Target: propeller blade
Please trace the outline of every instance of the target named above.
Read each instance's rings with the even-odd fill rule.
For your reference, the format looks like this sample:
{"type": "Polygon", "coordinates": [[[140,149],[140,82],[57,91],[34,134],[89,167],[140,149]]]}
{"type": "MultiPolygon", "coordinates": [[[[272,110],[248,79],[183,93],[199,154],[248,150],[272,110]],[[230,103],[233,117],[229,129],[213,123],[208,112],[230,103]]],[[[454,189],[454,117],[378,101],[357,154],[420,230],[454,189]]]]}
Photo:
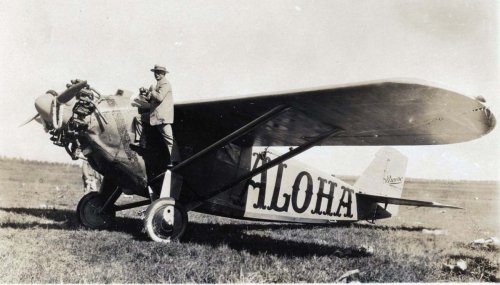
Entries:
{"type": "Polygon", "coordinates": [[[80,81],[72,85],[67,89],[59,95],[57,97],[57,101],[60,103],[65,103],[69,101],[75,97],[79,92],[82,89],[87,85],[87,81],[83,80],[85,81],[80,81]]]}
{"type": "Polygon", "coordinates": [[[23,123],[18,126],[19,127],[21,127],[27,124],[36,119],[41,115],[37,113],[37,114],[32,117],[31,117],[23,123]]]}

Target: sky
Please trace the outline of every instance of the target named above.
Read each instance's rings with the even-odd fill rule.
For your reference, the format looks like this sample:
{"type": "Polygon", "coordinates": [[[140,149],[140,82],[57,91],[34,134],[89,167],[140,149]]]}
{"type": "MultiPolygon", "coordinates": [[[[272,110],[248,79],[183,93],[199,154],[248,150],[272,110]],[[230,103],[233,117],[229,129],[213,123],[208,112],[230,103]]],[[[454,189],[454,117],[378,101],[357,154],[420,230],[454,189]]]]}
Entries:
{"type": "MultiPolygon", "coordinates": [[[[154,78],[149,70],[156,64],[167,65],[176,102],[253,94],[384,79],[403,78],[422,80],[473,97],[481,94],[495,115],[500,118],[500,106],[498,4],[494,1],[203,1],[0,1],[0,133],[0,155],[32,159],[67,162],[71,161],[64,149],[52,145],[40,124],[32,123],[21,128],[16,127],[35,113],[34,99],[50,88],[61,92],[71,78],[87,79],[90,85],[104,94],[112,94],[119,88],[137,92],[139,87],[154,84],[154,78]]],[[[395,147],[409,158],[407,177],[438,179],[495,180],[499,178],[500,130],[496,130],[478,140],[451,145],[395,147]]],[[[379,147],[336,147],[316,147],[297,157],[318,168],[340,175],[359,175],[373,158],[379,147]]]]}

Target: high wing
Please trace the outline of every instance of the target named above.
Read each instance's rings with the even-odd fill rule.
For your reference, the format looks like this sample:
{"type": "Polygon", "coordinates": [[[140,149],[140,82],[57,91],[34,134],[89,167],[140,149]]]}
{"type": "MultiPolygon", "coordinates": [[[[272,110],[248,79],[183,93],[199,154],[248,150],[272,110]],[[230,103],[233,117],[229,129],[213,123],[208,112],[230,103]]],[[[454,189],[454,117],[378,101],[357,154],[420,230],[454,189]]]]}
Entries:
{"type": "Polygon", "coordinates": [[[450,205],[441,204],[436,202],[407,199],[391,197],[380,196],[361,193],[355,194],[360,198],[370,200],[371,202],[384,203],[398,205],[410,206],[427,207],[441,208],[464,209],[462,208],[450,205]]]}
{"type": "Polygon", "coordinates": [[[299,146],[313,138],[336,129],[343,131],[322,141],[319,145],[329,146],[336,145],[426,145],[457,143],[478,138],[492,130],[495,125],[495,119],[492,113],[478,101],[448,90],[416,83],[394,82],[379,82],[367,84],[296,91],[239,98],[176,104],[174,131],[180,145],[192,147],[194,151],[201,149],[250,122],[277,106],[284,106],[287,108],[238,140],[240,144],[251,146],[299,146]]]}

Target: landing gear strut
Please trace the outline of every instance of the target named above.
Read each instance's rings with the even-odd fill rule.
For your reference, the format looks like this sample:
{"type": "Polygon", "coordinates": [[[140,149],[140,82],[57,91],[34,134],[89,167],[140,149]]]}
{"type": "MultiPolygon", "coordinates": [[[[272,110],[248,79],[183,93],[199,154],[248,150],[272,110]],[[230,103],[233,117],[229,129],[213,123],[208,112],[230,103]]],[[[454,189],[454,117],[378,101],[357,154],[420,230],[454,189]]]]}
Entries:
{"type": "Polygon", "coordinates": [[[144,226],[150,238],[155,241],[159,242],[168,243],[172,241],[180,239],[184,233],[188,222],[188,216],[186,211],[183,206],[172,198],[161,198],[153,202],[149,207],[148,207],[144,221],[144,226]]]}

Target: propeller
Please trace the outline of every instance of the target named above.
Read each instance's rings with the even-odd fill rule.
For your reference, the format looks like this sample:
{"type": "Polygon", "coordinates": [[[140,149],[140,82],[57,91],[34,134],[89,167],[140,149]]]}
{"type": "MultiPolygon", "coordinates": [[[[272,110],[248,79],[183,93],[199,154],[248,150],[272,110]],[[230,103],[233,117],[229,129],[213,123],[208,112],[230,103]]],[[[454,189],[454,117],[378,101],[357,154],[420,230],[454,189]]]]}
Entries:
{"type": "MultiPolygon", "coordinates": [[[[47,93],[39,96],[35,101],[35,107],[37,110],[38,114],[32,116],[26,121],[18,126],[21,127],[40,117],[44,121],[49,122],[52,120],[51,113],[51,108],[55,93],[47,93]]],[[[83,88],[87,86],[87,81],[81,80],[76,79],[71,81],[72,85],[68,85],[68,88],[56,97],[57,102],[61,104],[67,103],[75,97],[83,88]]]]}
{"type": "Polygon", "coordinates": [[[27,124],[36,119],[41,115],[39,114],[37,114],[31,117],[23,123],[18,126],[19,127],[21,127],[27,124]]]}
{"type": "Polygon", "coordinates": [[[63,92],[57,96],[57,101],[62,104],[66,103],[72,99],[86,86],[87,86],[87,81],[85,80],[75,80],[71,82],[74,83],[63,92]]]}

